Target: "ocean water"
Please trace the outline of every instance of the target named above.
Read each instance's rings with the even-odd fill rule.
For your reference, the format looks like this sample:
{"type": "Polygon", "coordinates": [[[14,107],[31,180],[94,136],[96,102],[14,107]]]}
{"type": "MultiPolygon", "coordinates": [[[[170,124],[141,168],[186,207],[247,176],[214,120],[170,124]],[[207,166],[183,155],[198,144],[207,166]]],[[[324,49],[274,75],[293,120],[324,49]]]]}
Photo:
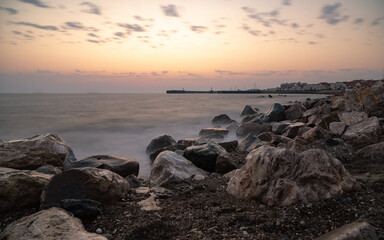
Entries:
{"type": "MultiPolygon", "coordinates": [[[[244,106],[248,104],[259,109],[263,112],[267,110],[271,104],[276,102],[284,104],[297,100],[302,102],[307,98],[319,98],[325,95],[293,95],[281,96],[275,95],[271,98],[253,94],[228,95],[212,94],[123,94],[0,94],[0,138],[9,140],[23,138],[46,133],[56,133],[71,147],[78,159],[97,154],[111,154],[136,159],[140,164],[140,176],[148,176],[151,168],[151,162],[145,150],[151,139],[160,135],[169,134],[177,140],[184,138],[197,137],[199,132],[202,128],[211,127],[211,120],[215,116],[223,113],[240,122],[240,114],[244,106]]],[[[229,136],[227,140],[234,140],[237,136],[229,136]]]]}

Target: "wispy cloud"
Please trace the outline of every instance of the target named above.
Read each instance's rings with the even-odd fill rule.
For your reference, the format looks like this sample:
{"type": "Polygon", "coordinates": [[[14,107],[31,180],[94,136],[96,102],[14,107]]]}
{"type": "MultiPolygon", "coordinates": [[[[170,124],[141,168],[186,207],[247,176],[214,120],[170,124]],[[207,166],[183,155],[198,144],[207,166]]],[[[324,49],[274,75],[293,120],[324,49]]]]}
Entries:
{"type": "Polygon", "coordinates": [[[296,23],[292,23],[291,26],[293,28],[298,28],[300,26],[296,23]]]}
{"type": "Polygon", "coordinates": [[[60,72],[56,72],[47,70],[41,70],[38,69],[37,68],[36,73],[41,74],[60,74],[60,72]]]}
{"type": "Polygon", "coordinates": [[[364,22],[364,19],[362,18],[356,18],[354,22],[352,23],[356,24],[360,24],[364,22]]]}
{"type": "Polygon", "coordinates": [[[89,38],[90,37],[99,38],[99,36],[93,33],[88,33],[89,38]]]}
{"type": "Polygon", "coordinates": [[[114,35],[118,37],[123,38],[125,37],[125,34],[122,32],[115,32],[114,35]]]}
{"type": "Polygon", "coordinates": [[[208,30],[208,28],[204,26],[192,26],[190,27],[192,31],[199,33],[202,33],[208,30]]]}
{"type": "Polygon", "coordinates": [[[37,7],[46,8],[52,8],[52,7],[44,3],[39,0],[18,0],[21,2],[31,4],[37,7]]]}
{"type": "Polygon", "coordinates": [[[84,29],[85,27],[85,26],[81,24],[83,23],[77,22],[65,22],[65,25],[70,28],[75,29],[84,29]]]}
{"type": "Polygon", "coordinates": [[[102,15],[101,10],[101,8],[95,4],[90,2],[83,2],[79,4],[82,6],[86,6],[89,8],[82,11],[83,12],[91,14],[102,15]]]}
{"type": "Polygon", "coordinates": [[[32,23],[26,22],[11,22],[12,24],[19,25],[27,26],[32,27],[39,29],[55,31],[56,31],[60,30],[55,26],[47,25],[46,26],[32,23]]]}
{"type": "Polygon", "coordinates": [[[376,26],[380,24],[382,20],[383,22],[384,18],[384,17],[380,17],[382,18],[378,18],[374,19],[374,20],[371,24],[371,26],[376,26]]]}
{"type": "Polygon", "coordinates": [[[246,73],[242,72],[236,72],[224,70],[216,70],[214,71],[220,75],[232,75],[230,76],[239,75],[243,75],[246,73]]]}
{"type": "Polygon", "coordinates": [[[341,22],[348,20],[349,16],[347,15],[342,15],[341,10],[342,3],[336,3],[334,4],[326,4],[326,5],[322,7],[321,12],[320,19],[325,19],[328,24],[335,25],[341,22]]]}
{"type": "Polygon", "coordinates": [[[310,41],[307,43],[310,45],[314,45],[318,44],[318,42],[310,41]]]}
{"type": "Polygon", "coordinates": [[[127,29],[127,30],[130,34],[132,31],[135,32],[145,32],[146,30],[141,26],[137,24],[125,24],[121,23],[117,25],[123,28],[127,29]]]}
{"type": "Polygon", "coordinates": [[[165,16],[174,17],[180,17],[180,14],[179,14],[176,6],[172,4],[168,4],[170,5],[162,6],[161,7],[161,8],[165,16]]]}
{"type": "Polygon", "coordinates": [[[292,5],[291,4],[291,0],[283,0],[282,4],[288,6],[292,5]]]}
{"type": "Polygon", "coordinates": [[[1,10],[8,12],[8,14],[13,15],[18,14],[18,10],[12,8],[8,8],[0,7],[0,11],[1,10]]]}
{"type": "Polygon", "coordinates": [[[139,21],[146,21],[151,22],[155,20],[152,18],[145,18],[141,16],[135,15],[134,18],[139,21]]]}
{"type": "Polygon", "coordinates": [[[251,8],[243,7],[242,9],[246,12],[248,13],[253,12],[247,16],[249,18],[255,20],[261,24],[265,27],[273,27],[271,26],[275,24],[279,25],[283,25],[283,26],[287,25],[287,20],[280,19],[280,11],[277,9],[267,12],[257,12],[251,8]]]}
{"type": "Polygon", "coordinates": [[[276,71],[262,71],[254,73],[253,73],[250,75],[255,76],[260,76],[258,77],[263,76],[269,76],[279,73],[276,71]]]}

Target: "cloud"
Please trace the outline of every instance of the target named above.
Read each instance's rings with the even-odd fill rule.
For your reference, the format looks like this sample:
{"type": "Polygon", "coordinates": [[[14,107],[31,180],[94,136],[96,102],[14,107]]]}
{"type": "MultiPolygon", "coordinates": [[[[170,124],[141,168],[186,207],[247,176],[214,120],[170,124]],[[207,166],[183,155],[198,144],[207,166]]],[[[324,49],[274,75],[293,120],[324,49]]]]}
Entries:
{"type": "Polygon", "coordinates": [[[253,76],[270,76],[275,74],[279,72],[276,71],[262,71],[260,72],[250,74],[253,76]]]}
{"type": "Polygon", "coordinates": [[[135,19],[139,21],[149,21],[150,22],[155,20],[151,18],[145,18],[137,15],[133,17],[135,18],[135,19]]]}
{"type": "Polygon", "coordinates": [[[354,22],[352,23],[357,24],[359,24],[364,22],[364,19],[362,18],[356,18],[354,22]]]}
{"type": "Polygon", "coordinates": [[[102,43],[100,41],[91,39],[89,39],[86,41],[93,43],[102,43]]]}
{"type": "Polygon", "coordinates": [[[380,22],[384,20],[384,17],[380,17],[382,18],[376,18],[371,24],[371,26],[376,26],[380,24],[380,22]]]}
{"type": "Polygon", "coordinates": [[[19,25],[28,26],[36,28],[45,30],[58,31],[59,29],[57,27],[48,25],[49,26],[45,26],[32,23],[26,22],[11,22],[12,24],[19,25]]]}
{"type": "Polygon", "coordinates": [[[293,28],[298,28],[300,26],[296,23],[292,23],[291,26],[293,28]]]}
{"type": "Polygon", "coordinates": [[[88,36],[92,37],[99,38],[99,36],[93,33],[88,33],[88,36]]]}
{"type": "Polygon", "coordinates": [[[222,70],[216,70],[214,71],[220,75],[228,75],[232,76],[237,75],[243,75],[246,73],[242,72],[237,72],[222,70]]]}
{"type": "Polygon", "coordinates": [[[187,76],[199,78],[201,78],[201,75],[193,73],[188,73],[187,76]]]}
{"type": "Polygon", "coordinates": [[[255,11],[255,9],[248,7],[244,6],[246,7],[242,7],[242,11],[243,10],[248,13],[254,13],[255,11]]]}
{"type": "Polygon", "coordinates": [[[60,72],[56,72],[47,70],[38,70],[40,69],[36,70],[36,73],[41,74],[60,74],[60,72]]]}
{"type": "Polygon", "coordinates": [[[89,8],[85,10],[83,10],[81,11],[87,13],[91,14],[102,15],[101,12],[101,8],[95,4],[90,2],[83,2],[79,4],[82,6],[86,6],[89,8]]]}
{"type": "Polygon", "coordinates": [[[20,0],[18,1],[22,2],[34,5],[34,6],[44,8],[53,8],[50,6],[45,4],[39,0],[20,0]]]}
{"type": "Polygon", "coordinates": [[[291,4],[291,0],[283,0],[282,4],[288,6],[292,5],[291,4]]]}
{"type": "Polygon", "coordinates": [[[158,74],[158,73],[153,71],[151,74],[153,76],[160,76],[160,74],[158,74]]]}
{"type": "Polygon", "coordinates": [[[174,17],[180,17],[180,15],[179,14],[176,6],[172,4],[168,4],[170,5],[162,6],[161,7],[161,8],[165,16],[174,17]]]}
{"type": "Polygon", "coordinates": [[[311,41],[309,42],[308,43],[308,44],[313,45],[315,45],[319,43],[317,42],[311,41]]]}
{"type": "Polygon", "coordinates": [[[22,33],[18,31],[11,31],[16,35],[21,35],[22,33]]]}
{"type": "Polygon", "coordinates": [[[0,7],[0,11],[1,10],[8,12],[11,16],[12,15],[18,14],[18,10],[11,8],[6,8],[0,7]]]}
{"type": "Polygon", "coordinates": [[[114,35],[118,37],[124,38],[125,36],[126,35],[122,32],[115,32],[114,35]]]}
{"type": "Polygon", "coordinates": [[[317,33],[319,34],[315,34],[316,37],[321,39],[325,37],[325,35],[321,33],[317,33]]]}
{"type": "Polygon", "coordinates": [[[162,74],[168,74],[170,72],[168,71],[162,71],[162,74]]]}
{"type": "Polygon", "coordinates": [[[202,33],[206,31],[207,29],[208,31],[208,28],[203,26],[191,26],[191,30],[198,33],[202,33]]]}
{"type": "MultiPolygon", "coordinates": [[[[281,25],[285,26],[287,21],[288,20],[283,20],[279,19],[280,17],[280,12],[278,9],[267,12],[255,12],[251,14],[247,14],[249,15],[247,17],[255,20],[260,23],[264,26],[266,27],[270,27],[274,24],[281,25]]],[[[244,9],[244,6],[243,9],[244,10],[249,13],[248,11],[244,9]]]]}
{"type": "Polygon", "coordinates": [[[77,29],[82,29],[86,28],[81,24],[83,23],[77,22],[65,22],[65,25],[70,28],[77,29]]]}
{"type": "Polygon", "coordinates": [[[118,26],[122,27],[128,30],[129,34],[131,31],[136,32],[145,32],[146,30],[144,28],[137,24],[118,24],[118,26]]]}
{"type": "Polygon", "coordinates": [[[321,16],[318,18],[323,19],[325,19],[327,23],[331,25],[335,25],[341,22],[348,20],[349,16],[347,15],[342,16],[340,9],[341,6],[343,6],[339,3],[334,3],[336,4],[328,4],[322,7],[321,12],[321,16]]]}

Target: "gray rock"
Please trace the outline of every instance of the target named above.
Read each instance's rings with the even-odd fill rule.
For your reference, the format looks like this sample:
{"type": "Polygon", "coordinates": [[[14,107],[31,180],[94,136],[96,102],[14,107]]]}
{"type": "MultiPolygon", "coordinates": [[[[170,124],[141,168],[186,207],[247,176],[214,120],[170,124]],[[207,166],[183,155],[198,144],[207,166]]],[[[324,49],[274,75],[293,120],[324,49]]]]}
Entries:
{"type": "Polygon", "coordinates": [[[233,170],[238,168],[238,166],[237,165],[229,155],[224,154],[219,156],[216,161],[215,172],[223,174],[227,173],[233,170]]]}
{"type": "Polygon", "coordinates": [[[188,147],[184,152],[183,156],[189,160],[196,166],[204,170],[209,172],[213,172],[215,169],[216,160],[219,155],[227,153],[224,148],[223,148],[219,145],[213,142],[210,141],[206,143],[201,145],[200,145],[188,147]]]}
{"type": "Polygon", "coordinates": [[[157,137],[151,140],[151,141],[147,147],[146,150],[147,153],[149,154],[156,150],[157,149],[169,146],[176,143],[176,141],[169,135],[164,135],[157,137]]]}
{"type": "Polygon", "coordinates": [[[228,152],[232,152],[236,150],[238,146],[238,141],[234,140],[234,141],[225,142],[217,143],[222,147],[228,152]]]}
{"type": "Polygon", "coordinates": [[[300,129],[301,128],[306,126],[306,124],[301,122],[297,122],[297,123],[292,124],[286,127],[283,135],[286,137],[293,139],[293,138],[297,136],[300,129]]]}
{"type": "Polygon", "coordinates": [[[36,169],[35,171],[40,173],[47,174],[55,175],[60,173],[63,171],[60,168],[52,166],[53,165],[44,165],[46,166],[42,166],[36,169]]]}
{"type": "Polygon", "coordinates": [[[0,239],[15,240],[38,240],[42,239],[49,240],[54,240],[58,239],[65,240],[108,240],[104,237],[97,234],[86,232],[80,220],[80,219],[70,216],[66,211],[60,208],[51,208],[47,210],[43,210],[29,216],[20,219],[10,224],[0,235],[0,239]]]}
{"type": "Polygon", "coordinates": [[[64,199],[62,200],[61,201],[61,207],[66,210],[72,213],[73,213],[74,216],[84,220],[90,220],[95,218],[101,213],[100,208],[101,204],[100,202],[89,199],[64,199]]]}
{"type": "Polygon", "coordinates": [[[199,131],[199,136],[202,137],[204,137],[217,134],[224,136],[228,134],[229,130],[225,128],[204,128],[206,129],[201,129],[200,133],[199,131]]]}
{"type": "Polygon", "coordinates": [[[237,130],[239,126],[240,125],[236,122],[231,123],[228,127],[227,125],[226,129],[228,129],[229,133],[235,133],[237,130]]]}
{"type": "Polygon", "coordinates": [[[241,137],[247,136],[250,133],[252,133],[257,136],[258,135],[264,132],[267,132],[271,131],[271,124],[269,123],[263,123],[251,122],[248,122],[241,124],[239,128],[237,129],[236,134],[241,137]]]}
{"type": "Polygon", "coordinates": [[[24,139],[6,141],[4,140],[0,146],[0,167],[4,167],[18,169],[23,169],[32,170],[45,165],[52,165],[58,167],[62,167],[67,156],[71,151],[69,146],[55,134],[46,134],[44,135],[39,135],[24,139]]]}
{"type": "Polygon", "coordinates": [[[292,105],[286,110],[285,111],[285,116],[287,120],[296,120],[301,119],[305,111],[307,110],[303,104],[299,103],[296,103],[292,105]]]}
{"type": "Polygon", "coordinates": [[[263,121],[281,121],[285,120],[285,107],[278,103],[274,103],[265,114],[264,117],[263,121]]]}
{"type": "Polygon", "coordinates": [[[374,161],[379,161],[384,162],[384,142],[380,142],[380,143],[369,145],[361,149],[356,152],[357,157],[360,159],[368,160],[373,162],[374,161]]]}
{"type": "Polygon", "coordinates": [[[330,131],[335,134],[340,135],[342,135],[344,131],[346,126],[344,122],[331,122],[329,126],[330,131]]]}
{"type": "Polygon", "coordinates": [[[257,114],[257,110],[253,108],[249,105],[246,105],[241,113],[241,116],[247,116],[257,114]]]}
{"type": "Polygon", "coordinates": [[[120,175],[120,176],[125,177],[131,174],[138,175],[139,171],[139,163],[135,159],[131,159],[117,156],[109,155],[95,155],[83,159],[78,161],[72,162],[64,165],[64,170],[67,170],[76,168],[89,167],[109,170],[120,175]]]}
{"type": "Polygon", "coordinates": [[[217,126],[228,125],[236,121],[232,119],[227,115],[225,114],[220,114],[222,115],[215,116],[212,121],[212,125],[217,126]]]}
{"type": "Polygon", "coordinates": [[[368,115],[364,112],[361,112],[354,111],[350,112],[344,112],[338,113],[338,115],[341,121],[342,121],[348,126],[352,126],[368,119],[368,115]]]}
{"type": "Polygon", "coordinates": [[[241,151],[245,151],[249,152],[259,147],[260,147],[265,144],[264,143],[252,133],[250,133],[243,139],[239,142],[238,150],[241,151]]]}
{"type": "Polygon", "coordinates": [[[285,131],[286,127],[287,127],[293,123],[292,121],[282,121],[280,122],[275,122],[271,123],[272,129],[271,127],[272,132],[273,132],[280,135],[285,131]]]}
{"type": "Polygon", "coordinates": [[[351,223],[335,229],[315,239],[316,240],[379,240],[379,239],[374,228],[369,223],[365,222],[355,222],[351,223]]]}
{"type": "Polygon", "coordinates": [[[207,176],[207,173],[201,169],[195,166],[193,163],[182,156],[170,151],[165,151],[160,153],[154,162],[152,168],[149,179],[152,186],[159,186],[171,182],[176,182],[181,181],[185,179],[188,179],[195,175],[200,175],[207,176]]]}
{"type": "Polygon", "coordinates": [[[372,117],[362,122],[361,122],[349,127],[342,136],[343,139],[348,142],[356,149],[360,149],[366,146],[377,143],[379,139],[382,135],[382,130],[379,121],[377,117],[372,117]]]}
{"type": "Polygon", "coordinates": [[[129,182],[130,188],[138,188],[142,186],[142,181],[135,175],[132,174],[130,175],[124,178],[129,182]]]}
{"type": "Polygon", "coordinates": [[[248,154],[245,165],[237,171],[228,183],[227,192],[239,198],[250,199],[256,199],[267,205],[278,205],[282,206],[289,205],[299,202],[306,203],[323,199],[335,197],[349,191],[355,191],[360,189],[360,187],[354,178],[349,174],[340,161],[330,155],[324,151],[312,149],[299,154],[283,148],[278,148],[267,146],[262,146],[248,154]]]}

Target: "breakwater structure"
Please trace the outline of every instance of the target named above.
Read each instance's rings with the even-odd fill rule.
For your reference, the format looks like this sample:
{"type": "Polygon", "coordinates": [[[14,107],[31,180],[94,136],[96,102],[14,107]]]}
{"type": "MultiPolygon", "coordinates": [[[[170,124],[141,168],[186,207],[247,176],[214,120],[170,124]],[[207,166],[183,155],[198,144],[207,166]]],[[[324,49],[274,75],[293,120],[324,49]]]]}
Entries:
{"type": "Polygon", "coordinates": [[[262,91],[258,89],[242,90],[219,90],[215,91],[211,89],[212,90],[206,91],[187,91],[183,89],[184,90],[166,90],[166,93],[169,94],[252,94],[261,93],[262,91]]]}

